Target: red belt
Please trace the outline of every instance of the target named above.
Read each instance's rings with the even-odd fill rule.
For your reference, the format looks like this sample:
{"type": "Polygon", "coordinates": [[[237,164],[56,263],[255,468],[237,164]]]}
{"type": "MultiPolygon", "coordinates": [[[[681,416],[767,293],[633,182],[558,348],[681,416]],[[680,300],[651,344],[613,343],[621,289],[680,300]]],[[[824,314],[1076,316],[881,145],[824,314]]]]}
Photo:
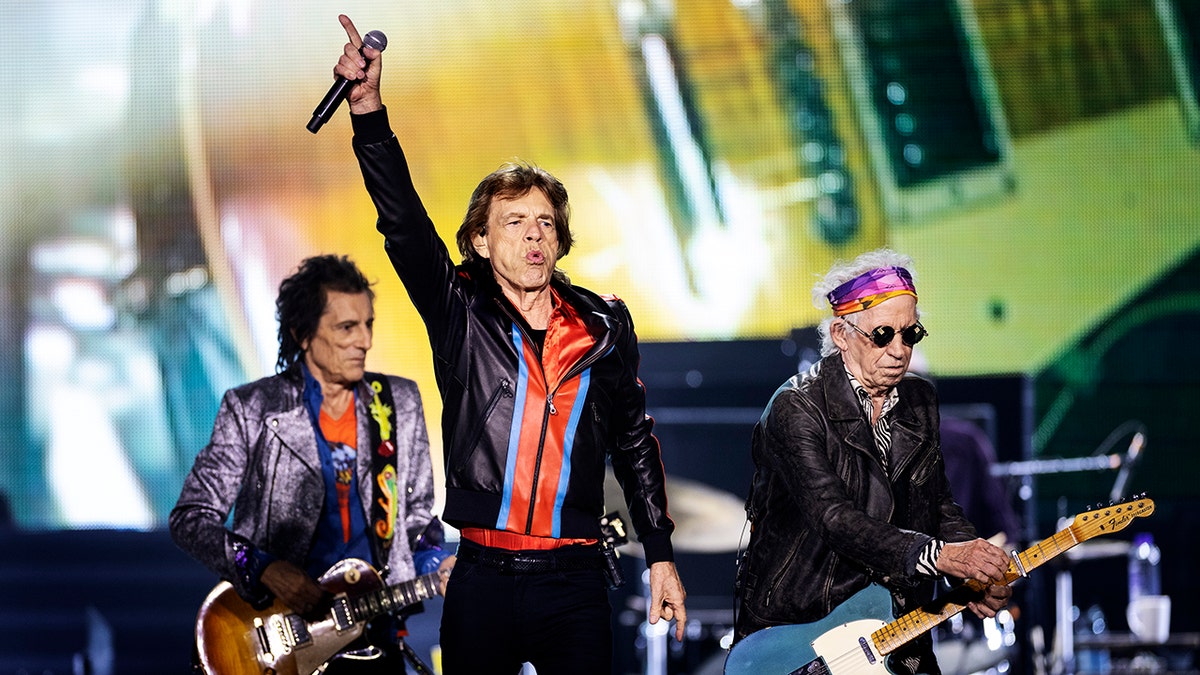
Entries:
{"type": "Polygon", "coordinates": [[[486,547],[499,548],[509,550],[550,550],[573,545],[593,545],[598,543],[598,539],[585,539],[542,537],[492,529],[478,528],[463,528],[460,533],[461,538],[486,547]]]}

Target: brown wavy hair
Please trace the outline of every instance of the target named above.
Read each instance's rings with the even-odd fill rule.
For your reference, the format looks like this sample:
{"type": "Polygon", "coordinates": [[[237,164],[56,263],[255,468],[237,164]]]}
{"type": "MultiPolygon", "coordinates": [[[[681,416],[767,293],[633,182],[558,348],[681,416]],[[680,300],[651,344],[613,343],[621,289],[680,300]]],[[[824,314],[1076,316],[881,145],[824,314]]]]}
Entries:
{"type": "Polygon", "coordinates": [[[573,237],[569,227],[570,210],[566,188],[560,181],[548,172],[528,163],[516,161],[506,163],[483,179],[474,190],[461,225],[456,234],[456,241],[464,262],[480,262],[480,256],[476,253],[473,243],[475,235],[486,230],[489,210],[494,199],[509,199],[523,196],[536,188],[541,190],[547,197],[554,211],[555,228],[558,242],[558,259],[564,258],[568,254],[573,244],[573,237]]]}

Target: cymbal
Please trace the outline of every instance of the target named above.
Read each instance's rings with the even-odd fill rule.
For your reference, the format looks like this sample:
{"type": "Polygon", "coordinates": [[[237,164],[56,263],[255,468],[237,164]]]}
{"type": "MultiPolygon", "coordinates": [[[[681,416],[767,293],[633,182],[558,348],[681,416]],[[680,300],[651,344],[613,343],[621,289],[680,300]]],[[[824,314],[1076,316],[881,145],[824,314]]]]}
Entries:
{"type": "Polygon", "coordinates": [[[1072,561],[1077,561],[1126,556],[1131,546],[1131,542],[1120,540],[1113,540],[1109,541],[1103,541],[1087,542],[1077,545],[1066,551],[1065,555],[1072,561]]]}
{"type": "MultiPolygon", "coordinates": [[[[672,540],[674,550],[687,553],[717,553],[737,551],[745,522],[744,501],[735,495],[698,481],[667,475],[665,481],[669,514],[676,525],[672,540]]],[[[621,552],[640,557],[645,557],[641,546],[637,541],[622,492],[610,466],[606,473],[604,489],[607,512],[617,511],[625,522],[630,543],[617,548],[621,552]]]]}

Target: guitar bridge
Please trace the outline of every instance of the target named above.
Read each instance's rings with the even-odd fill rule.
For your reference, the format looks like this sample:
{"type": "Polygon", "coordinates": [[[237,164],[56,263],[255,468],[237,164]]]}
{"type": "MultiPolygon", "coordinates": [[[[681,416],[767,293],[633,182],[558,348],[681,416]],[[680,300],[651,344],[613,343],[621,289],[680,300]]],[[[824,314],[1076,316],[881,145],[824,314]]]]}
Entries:
{"type": "Polygon", "coordinates": [[[259,649],[263,659],[267,662],[273,662],[275,658],[271,650],[272,648],[269,638],[269,634],[263,621],[260,617],[255,617],[252,622],[254,630],[259,642],[259,649]]]}
{"type": "Polygon", "coordinates": [[[786,674],[788,675],[829,675],[829,669],[824,657],[819,657],[786,674]]]}

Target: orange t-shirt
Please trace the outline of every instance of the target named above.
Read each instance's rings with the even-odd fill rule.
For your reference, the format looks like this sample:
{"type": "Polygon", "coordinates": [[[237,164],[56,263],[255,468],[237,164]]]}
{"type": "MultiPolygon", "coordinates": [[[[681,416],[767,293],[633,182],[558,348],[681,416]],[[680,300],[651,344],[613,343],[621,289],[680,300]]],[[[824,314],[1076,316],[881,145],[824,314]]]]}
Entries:
{"type": "Polygon", "coordinates": [[[350,505],[351,489],[356,462],[357,450],[357,423],[355,406],[350,404],[340,418],[334,419],[322,408],[319,417],[319,425],[332,453],[336,479],[336,489],[343,530],[343,542],[349,542],[351,534],[350,505]]]}

